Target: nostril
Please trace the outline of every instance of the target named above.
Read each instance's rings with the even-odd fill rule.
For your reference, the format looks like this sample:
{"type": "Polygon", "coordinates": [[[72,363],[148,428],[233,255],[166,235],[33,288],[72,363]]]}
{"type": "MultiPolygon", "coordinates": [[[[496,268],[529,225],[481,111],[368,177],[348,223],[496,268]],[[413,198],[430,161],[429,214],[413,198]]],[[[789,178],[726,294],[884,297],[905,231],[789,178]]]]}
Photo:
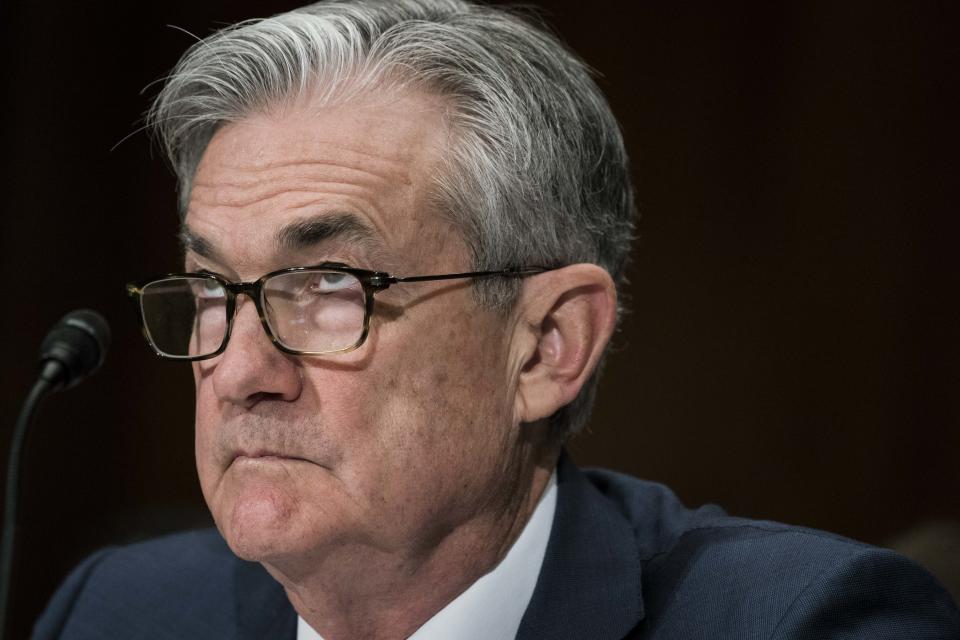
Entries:
{"type": "Polygon", "coordinates": [[[261,391],[263,392],[257,392],[250,395],[246,398],[246,408],[249,409],[261,402],[268,401],[282,401],[286,399],[283,393],[261,391]]]}

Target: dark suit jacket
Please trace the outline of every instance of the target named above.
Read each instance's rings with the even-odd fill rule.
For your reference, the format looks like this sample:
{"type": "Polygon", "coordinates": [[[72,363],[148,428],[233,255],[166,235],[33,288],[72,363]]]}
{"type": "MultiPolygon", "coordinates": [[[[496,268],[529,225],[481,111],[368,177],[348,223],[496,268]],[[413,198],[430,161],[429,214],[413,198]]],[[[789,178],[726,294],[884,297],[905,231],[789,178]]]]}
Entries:
{"type": "MultiPolygon", "coordinates": [[[[731,518],[715,507],[687,510],[666,487],[606,471],[581,471],[564,459],[558,470],[559,493],[555,520],[541,574],[518,634],[519,639],[608,640],[635,639],[664,640],[890,638],[960,640],[960,614],[945,591],[921,568],[896,554],[826,533],[774,523],[731,518]]],[[[258,565],[235,558],[216,531],[212,530],[178,535],[127,547],[104,550],[89,558],[68,577],[35,627],[35,639],[203,639],[295,639],[296,616],[281,587],[258,565]]]]}

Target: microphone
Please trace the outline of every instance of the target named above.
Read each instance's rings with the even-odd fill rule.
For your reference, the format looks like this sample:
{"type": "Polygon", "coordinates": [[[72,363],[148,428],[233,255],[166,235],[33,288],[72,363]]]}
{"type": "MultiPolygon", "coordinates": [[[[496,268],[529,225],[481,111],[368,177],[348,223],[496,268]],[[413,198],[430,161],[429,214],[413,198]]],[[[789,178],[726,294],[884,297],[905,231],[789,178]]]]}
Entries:
{"type": "Polygon", "coordinates": [[[109,327],[102,315],[89,309],[80,309],[66,314],[51,330],[41,344],[39,376],[26,398],[14,429],[9,452],[5,496],[3,534],[0,550],[0,638],[6,637],[10,596],[10,586],[15,542],[19,473],[25,435],[42,398],[50,391],[56,391],[74,386],[97,370],[103,363],[111,338],[109,327]]]}
{"type": "Polygon", "coordinates": [[[102,315],[89,309],[74,310],[64,316],[51,330],[41,344],[40,353],[41,369],[40,378],[50,383],[50,390],[59,390],[74,386],[82,380],[96,371],[103,363],[111,338],[109,327],[102,315]]]}

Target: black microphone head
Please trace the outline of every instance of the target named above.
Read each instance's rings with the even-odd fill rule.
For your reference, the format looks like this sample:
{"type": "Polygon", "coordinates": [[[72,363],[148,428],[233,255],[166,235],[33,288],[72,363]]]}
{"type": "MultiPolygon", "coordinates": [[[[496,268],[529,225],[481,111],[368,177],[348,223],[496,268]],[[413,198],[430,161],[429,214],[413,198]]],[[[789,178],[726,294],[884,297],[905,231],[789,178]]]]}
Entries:
{"type": "Polygon", "coordinates": [[[47,379],[54,388],[67,388],[74,385],[98,369],[103,362],[110,343],[111,334],[108,324],[101,314],[88,309],[80,309],[66,314],[51,330],[41,344],[40,357],[42,369],[41,376],[47,379]]]}

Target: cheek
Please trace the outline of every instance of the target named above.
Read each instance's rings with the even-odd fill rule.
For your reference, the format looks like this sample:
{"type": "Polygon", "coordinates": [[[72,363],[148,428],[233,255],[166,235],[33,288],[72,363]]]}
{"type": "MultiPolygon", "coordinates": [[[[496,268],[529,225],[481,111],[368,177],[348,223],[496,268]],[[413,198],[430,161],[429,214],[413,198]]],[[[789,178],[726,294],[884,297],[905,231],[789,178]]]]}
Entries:
{"type": "Polygon", "coordinates": [[[505,367],[497,339],[470,329],[470,322],[455,319],[443,329],[433,332],[409,348],[383,383],[385,401],[378,421],[396,426],[382,435],[389,440],[388,445],[409,465],[443,471],[446,466],[466,469],[473,465],[463,464],[464,457],[475,459],[498,455],[510,439],[509,418],[505,411],[510,405],[506,402],[505,367]]]}
{"type": "Polygon", "coordinates": [[[211,379],[202,377],[198,363],[194,363],[195,393],[195,453],[198,475],[203,493],[208,499],[213,486],[222,473],[221,469],[216,456],[215,441],[217,426],[220,420],[216,399],[213,393],[211,379]]]}

